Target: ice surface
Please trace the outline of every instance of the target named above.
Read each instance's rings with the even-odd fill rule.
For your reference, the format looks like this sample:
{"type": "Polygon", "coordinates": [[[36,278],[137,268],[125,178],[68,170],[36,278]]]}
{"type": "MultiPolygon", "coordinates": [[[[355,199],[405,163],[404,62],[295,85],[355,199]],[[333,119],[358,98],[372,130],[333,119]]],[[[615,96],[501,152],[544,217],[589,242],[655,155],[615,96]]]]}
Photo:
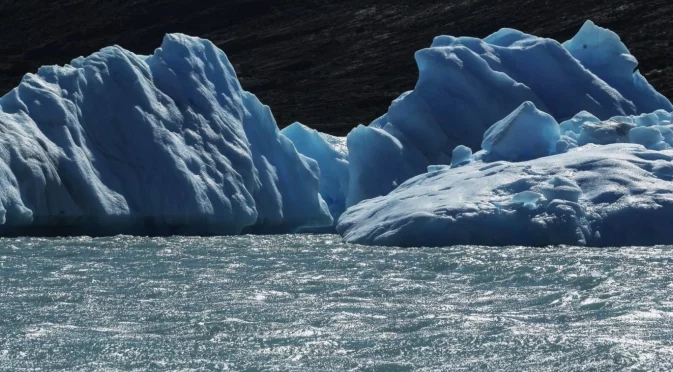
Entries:
{"type": "Polygon", "coordinates": [[[525,102],[508,116],[496,123],[486,131],[482,145],[482,149],[486,150],[491,161],[500,160],[517,161],[533,159],[555,153],[556,145],[560,138],[560,129],[558,123],[549,115],[538,110],[532,102],[525,102]]]}
{"type": "MultiPolygon", "coordinates": [[[[451,151],[460,144],[478,150],[487,129],[510,114],[523,103],[528,101],[558,122],[563,122],[582,112],[599,122],[617,116],[630,116],[662,109],[668,111],[673,110],[671,103],[653,89],[635,69],[636,61],[614,33],[587,22],[577,36],[563,45],[553,40],[538,37],[510,29],[503,29],[483,39],[464,37],[438,36],[431,47],[418,51],[415,56],[419,71],[419,78],[414,90],[403,94],[392,103],[387,113],[371,123],[369,127],[359,127],[348,135],[348,147],[351,158],[350,167],[351,178],[348,206],[372,197],[386,194],[410,177],[424,173],[429,165],[451,164],[451,151]]],[[[574,146],[571,136],[558,143],[558,149],[564,151],[574,146]]],[[[561,135],[570,130],[579,136],[579,126],[563,129],[561,135]]]]}
{"type": "Polygon", "coordinates": [[[316,161],[299,155],[290,141],[280,134],[269,108],[242,89],[226,56],[209,41],[178,34],[165,36],[161,47],[151,56],[138,56],[119,47],[108,47],[88,57],[74,59],[70,65],[42,67],[37,74],[27,74],[19,86],[0,99],[0,209],[2,216],[0,234],[105,234],[122,233],[145,234],[233,234],[245,231],[276,232],[293,231],[299,227],[331,225],[332,221],[327,206],[318,194],[319,172],[316,161]]]}
{"type": "Polygon", "coordinates": [[[609,246],[673,244],[673,169],[673,150],[652,151],[636,144],[613,144],[603,146],[589,145],[571,150],[567,153],[518,163],[504,162],[483,163],[476,161],[457,168],[437,167],[431,172],[410,179],[388,195],[364,201],[345,211],[336,228],[348,242],[375,245],[402,246],[445,246],[457,244],[540,246],[554,244],[609,246]]]}
{"type": "Polygon", "coordinates": [[[662,110],[658,110],[652,113],[633,116],[617,116],[603,121],[586,112],[579,113],[574,117],[560,124],[561,131],[564,135],[566,140],[570,137],[573,143],[571,147],[589,144],[635,143],[643,145],[649,149],[657,150],[666,149],[673,146],[673,133],[672,128],[673,114],[662,110]]]}
{"type": "Polygon", "coordinates": [[[451,166],[455,167],[463,164],[470,161],[472,155],[472,151],[470,148],[463,145],[459,145],[453,150],[451,160],[451,166]]]}
{"type": "Polygon", "coordinates": [[[577,35],[567,42],[563,43],[563,47],[586,68],[619,92],[625,98],[635,105],[638,113],[652,112],[658,109],[664,109],[668,111],[673,111],[673,106],[664,96],[657,92],[653,88],[637,70],[638,63],[635,57],[631,55],[616,33],[596,25],[591,21],[587,21],[580,30],[577,35]]]}
{"type": "Polygon", "coordinates": [[[281,133],[291,140],[299,153],[316,161],[320,169],[320,194],[327,204],[335,223],[345,209],[348,192],[349,177],[348,166],[348,151],[345,137],[338,137],[318,132],[299,123],[295,123],[283,129],[281,133]]]}
{"type": "Polygon", "coordinates": [[[543,195],[537,192],[531,191],[523,191],[513,196],[511,201],[511,205],[517,207],[521,206],[531,210],[536,210],[545,199],[543,195]]]}
{"type": "Polygon", "coordinates": [[[586,144],[603,144],[624,143],[629,142],[629,132],[635,126],[631,124],[618,121],[609,120],[602,122],[595,123],[593,122],[587,122],[582,125],[579,135],[577,137],[577,143],[580,147],[586,144]]]}

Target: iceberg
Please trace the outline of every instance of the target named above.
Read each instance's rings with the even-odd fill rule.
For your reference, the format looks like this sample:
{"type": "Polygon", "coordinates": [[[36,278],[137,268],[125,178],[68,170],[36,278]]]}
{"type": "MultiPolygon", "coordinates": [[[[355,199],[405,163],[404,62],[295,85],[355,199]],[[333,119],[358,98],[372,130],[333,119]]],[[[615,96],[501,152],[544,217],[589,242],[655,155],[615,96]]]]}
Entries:
{"type": "Polygon", "coordinates": [[[510,29],[501,30],[485,38],[438,36],[429,47],[415,53],[420,76],[415,88],[393,101],[387,112],[367,126],[359,125],[344,138],[320,133],[297,122],[279,131],[271,110],[241,86],[225,54],[209,41],[180,34],[168,34],[153,55],[140,56],[114,45],[64,66],[47,66],[25,76],[20,85],[0,99],[0,235],[138,235],[339,232],[348,242],[379,245],[430,246],[459,244],[520,245],[576,244],[593,245],[673,244],[671,215],[673,206],[673,105],[649,85],[637,70],[637,61],[615,34],[588,21],[575,37],[563,44],[510,29]]]}
{"type": "MultiPolygon", "coordinates": [[[[429,165],[451,165],[452,151],[460,144],[475,150],[480,148],[485,131],[527,102],[557,122],[572,120],[578,113],[585,112],[600,122],[615,117],[628,117],[661,110],[669,113],[673,108],[670,101],[654,90],[636,69],[637,62],[617,35],[588,21],[574,38],[562,44],[554,40],[541,38],[510,29],[503,29],[483,39],[467,37],[437,36],[429,48],[418,51],[415,56],[419,71],[419,78],[414,90],[403,94],[390,105],[388,112],[367,126],[360,126],[348,134],[350,184],[347,207],[364,200],[387,194],[412,177],[426,172],[429,165]]],[[[552,152],[564,152],[576,145],[574,136],[566,136],[564,129],[552,152]]]]}
{"type": "Polygon", "coordinates": [[[319,193],[320,170],[316,161],[299,154],[290,140],[280,133],[270,110],[253,95],[243,90],[227,57],[209,41],[178,34],[170,34],[152,56],[138,56],[117,46],[105,48],[89,57],[75,59],[69,65],[41,67],[36,74],[27,74],[18,86],[0,100],[0,235],[139,234],[144,235],[193,234],[236,234],[244,232],[289,232],[308,227],[330,226],[333,221],[327,205],[319,193]]]}
{"type": "Polygon", "coordinates": [[[560,244],[602,246],[673,244],[673,221],[669,218],[673,213],[673,147],[672,114],[663,110],[641,115],[617,116],[604,121],[584,110],[559,125],[552,116],[538,109],[533,102],[527,101],[501,120],[492,125],[483,135],[481,150],[473,154],[468,147],[459,146],[454,149],[451,165],[429,165],[426,172],[404,182],[388,194],[364,200],[348,209],[339,219],[336,229],[346,241],[360,244],[394,246],[445,246],[458,244],[543,246],[560,244]]]}
{"type": "Polygon", "coordinates": [[[445,246],[458,244],[543,246],[560,244],[606,246],[673,244],[673,167],[673,150],[653,151],[636,144],[612,144],[608,145],[589,145],[572,149],[566,153],[519,162],[496,161],[489,163],[475,161],[456,168],[432,166],[432,171],[412,178],[387,195],[363,201],[347,210],[340,218],[337,229],[347,242],[374,245],[397,246],[445,246]]]}

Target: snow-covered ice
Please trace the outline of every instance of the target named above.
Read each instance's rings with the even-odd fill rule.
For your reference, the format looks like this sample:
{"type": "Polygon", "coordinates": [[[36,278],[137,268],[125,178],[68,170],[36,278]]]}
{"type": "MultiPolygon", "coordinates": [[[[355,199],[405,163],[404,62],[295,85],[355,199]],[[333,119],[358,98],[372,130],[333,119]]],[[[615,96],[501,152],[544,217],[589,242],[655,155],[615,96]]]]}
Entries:
{"type": "Polygon", "coordinates": [[[244,232],[290,232],[302,227],[331,225],[332,220],[327,206],[319,194],[319,168],[315,161],[297,153],[292,142],[280,134],[270,110],[242,88],[227,57],[209,41],[178,34],[165,36],[160,48],[152,56],[139,56],[116,46],[106,48],[86,58],[77,58],[64,67],[50,66],[40,68],[37,74],[27,74],[19,86],[0,99],[0,233],[5,235],[28,234],[50,235],[79,234],[232,234],[244,232]]]}
{"type": "Polygon", "coordinates": [[[572,150],[567,153],[521,162],[475,162],[456,168],[442,167],[411,179],[386,196],[366,200],[347,210],[340,219],[336,230],[349,242],[376,245],[401,246],[445,246],[458,244],[539,246],[557,244],[608,246],[673,244],[673,150],[653,151],[635,144],[614,144],[605,146],[589,145],[572,150]]]}

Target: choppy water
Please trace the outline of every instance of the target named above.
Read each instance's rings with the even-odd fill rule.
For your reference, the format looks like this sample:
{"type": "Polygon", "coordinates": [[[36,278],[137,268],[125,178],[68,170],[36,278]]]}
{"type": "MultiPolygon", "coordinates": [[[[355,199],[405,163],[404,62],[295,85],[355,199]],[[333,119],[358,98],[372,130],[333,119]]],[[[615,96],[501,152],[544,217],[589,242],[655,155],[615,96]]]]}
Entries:
{"type": "Polygon", "coordinates": [[[453,247],[440,249],[398,249],[363,247],[344,244],[335,236],[296,236],[199,238],[15,239],[0,240],[0,370],[147,370],[199,369],[204,370],[492,370],[673,370],[673,247],[594,249],[572,247],[538,248],[453,247]]]}

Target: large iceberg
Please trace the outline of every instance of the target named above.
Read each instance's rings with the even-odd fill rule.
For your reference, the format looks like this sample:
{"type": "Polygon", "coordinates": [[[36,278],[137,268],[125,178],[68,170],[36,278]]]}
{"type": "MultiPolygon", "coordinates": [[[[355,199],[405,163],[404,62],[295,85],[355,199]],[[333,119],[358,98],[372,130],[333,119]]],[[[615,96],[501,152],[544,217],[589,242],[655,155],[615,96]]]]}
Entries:
{"type": "MultiPolygon", "coordinates": [[[[569,120],[582,111],[588,112],[599,121],[618,116],[631,116],[659,110],[673,111],[671,103],[652,88],[636,69],[637,63],[617,35],[588,21],[576,36],[564,44],[509,29],[503,29],[485,38],[438,36],[430,47],[419,51],[415,55],[419,71],[419,79],[413,91],[404,93],[392,103],[387,113],[367,126],[359,126],[348,135],[350,182],[347,206],[354,205],[363,200],[387,194],[411,177],[425,172],[429,165],[451,164],[452,150],[461,144],[477,151],[483,140],[482,135],[488,128],[511,113],[524,102],[528,102],[558,122],[569,120]]],[[[570,143],[564,139],[562,145],[570,143]]]]}
{"type": "Polygon", "coordinates": [[[473,154],[464,146],[459,146],[452,152],[459,160],[450,165],[430,165],[427,172],[405,182],[387,195],[365,200],[350,208],[341,216],[336,229],[349,242],[362,244],[404,246],[439,246],[460,244],[537,246],[562,244],[604,246],[673,244],[673,147],[672,114],[662,110],[643,115],[614,117],[603,121],[587,112],[581,112],[560,125],[549,115],[537,109],[532,102],[525,102],[506,117],[496,123],[483,134],[482,151],[473,154]]]}
{"type": "Polygon", "coordinates": [[[388,195],[366,200],[347,210],[340,219],[337,229],[347,242],[376,245],[401,246],[443,246],[459,244],[540,246],[561,244],[607,246],[673,244],[673,150],[653,151],[636,144],[613,144],[609,145],[589,145],[573,149],[566,153],[522,162],[497,161],[490,163],[475,161],[458,167],[432,166],[429,172],[408,180],[388,195]]]}
{"type": "Polygon", "coordinates": [[[300,228],[332,225],[332,219],[327,206],[319,194],[320,169],[315,161],[298,153],[290,140],[280,134],[270,110],[242,88],[226,55],[209,41],[178,34],[165,36],[160,48],[152,56],[138,56],[119,47],[108,47],[86,58],[77,58],[68,65],[43,67],[35,74],[26,75],[19,86],[0,99],[0,235],[28,234],[51,235],[80,234],[235,234],[243,232],[291,232],[300,228]]]}

